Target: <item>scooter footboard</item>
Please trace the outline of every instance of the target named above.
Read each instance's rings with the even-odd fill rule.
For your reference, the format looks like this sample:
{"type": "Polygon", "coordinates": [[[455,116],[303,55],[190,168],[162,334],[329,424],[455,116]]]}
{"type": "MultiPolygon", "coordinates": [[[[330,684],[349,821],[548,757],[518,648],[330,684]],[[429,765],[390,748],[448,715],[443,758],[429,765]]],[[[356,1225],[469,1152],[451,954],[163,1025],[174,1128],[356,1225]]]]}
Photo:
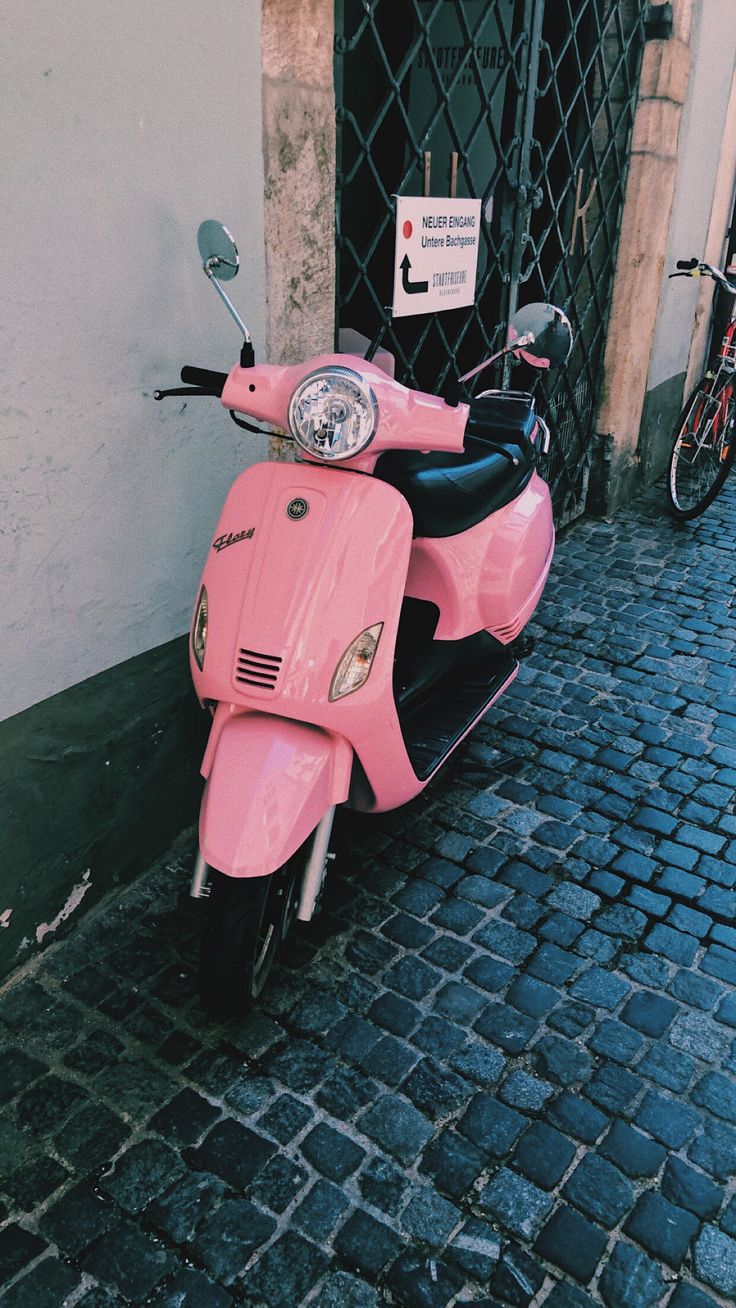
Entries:
{"type": "Polygon", "coordinates": [[[353,753],[345,739],[313,726],[277,716],[248,712],[228,718],[220,733],[204,793],[200,816],[199,836],[201,853],[209,865],[234,878],[268,875],[286,862],[307,838],[330,806],[344,802],[348,795],[353,753]]]}

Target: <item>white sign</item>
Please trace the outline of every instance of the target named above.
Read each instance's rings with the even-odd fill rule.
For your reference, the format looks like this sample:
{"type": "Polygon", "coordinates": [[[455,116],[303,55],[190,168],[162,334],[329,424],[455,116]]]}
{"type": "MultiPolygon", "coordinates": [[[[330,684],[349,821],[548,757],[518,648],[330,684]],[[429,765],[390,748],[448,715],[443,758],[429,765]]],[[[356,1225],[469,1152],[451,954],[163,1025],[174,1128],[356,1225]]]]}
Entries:
{"type": "Polygon", "coordinates": [[[396,200],[396,240],[393,301],[393,318],[447,310],[470,305],[474,303],[481,217],[481,199],[452,199],[400,196],[396,200]]]}

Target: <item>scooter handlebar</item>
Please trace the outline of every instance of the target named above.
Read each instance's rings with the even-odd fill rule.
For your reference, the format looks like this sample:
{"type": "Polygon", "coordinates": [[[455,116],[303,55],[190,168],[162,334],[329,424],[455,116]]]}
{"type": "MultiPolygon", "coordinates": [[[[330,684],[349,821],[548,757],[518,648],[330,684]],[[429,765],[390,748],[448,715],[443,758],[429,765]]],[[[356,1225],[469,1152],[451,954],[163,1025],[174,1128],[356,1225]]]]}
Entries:
{"type": "Polygon", "coordinates": [[[221,396],[223,390],[229,374],[192,366],[184,366],[181,371],[180,376],[183,383],[208,388],[216,394],[221,396]]]}

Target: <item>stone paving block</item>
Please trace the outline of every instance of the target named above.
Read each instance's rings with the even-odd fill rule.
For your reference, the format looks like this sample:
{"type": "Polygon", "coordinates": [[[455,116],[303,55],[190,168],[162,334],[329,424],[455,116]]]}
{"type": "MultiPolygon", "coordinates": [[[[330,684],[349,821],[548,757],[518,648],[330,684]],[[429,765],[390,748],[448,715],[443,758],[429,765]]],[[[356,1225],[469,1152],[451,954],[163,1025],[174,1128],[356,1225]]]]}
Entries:
{"type": "Polygon", "coordinates": [[[0,1231],[0,1287],[5,1284],[42,1253],[47,1247],[45,1241],[30,1231],[12,1222],[0,1231]]]}
{"type": "Polygon", "coordinates": [[[610,1010],[614,1009],[631,989],[630,984],[611,972],[598,967],[591,967],[576,980],[570,988],[570,993],[576,998],[596,1006],[610,1010]]]}
{"type": "Polygon", "coordinates": [[[587,1217],[608,1229],[612,1228],[632,1206],[634,1195],[632,1187],[620,1171],[609,1162],[593,1153],[589,1153],[581,1161],[566,1181],[562,1192],[567,1199],[587,1217]]]}
{"type": "Polygon", "coordinates": [[[296,1232],[287,1231],[272,1243],[244,1275],[240,1281],[247,1301],[263,1302],[271,1308],[280,1308],[286,1304],[301,1304],[327,1269],[330,1261],[328,1255],[296,1232]]]}
{"type": "Polygon", "coordinates": [[[532,1052],[537,1068],[543,1075],[559,1085],[567,1086],[583,1082],[588,1079],[593,1069],[593,1061],[588,1053],[576,1043],[552,1034],[546,1034],[534,1044],[532,1052]]]}
{"type": "Polygon", "coordinates": [[[82,1269],[95,1277],[104,1285],[120,1293],[123,1297],[133,1301],[142,1301],[176,1266],[174,1257],[160,1245],[155,1243],[131,1222],[126,1221],[113,1226],[95,1243],[82,1260],[82,1269]]]}
{"type": "Polygon", "coordinates": [[[515,1168],[536,1185],[548,1191],[556,1186],[572,1162],[576,1152],[575,1147],[561,1132],[540,1122],[534,1122],[521,1138],[514,1152],[513,1161],[515,1168]]]}
{"type": "MultiPolygon", "coordinates": [[[[358,1188],[367,1202],[380,1211],[392,1216],[399,1212],[405,1201],[410,1185],[404,1169],[398,1169],[391,1160],[381,1155],[377,1155],[368,1159],[357,1179],[358,1188]]],[[[440,1150],[438,1143],[435,1147],[440,1150]]]]}
{"type": "MultiPolygon", "coordinates": [[[[145,1218],[158,1230],[162,1232],[172,1241],[177,1243],[191,1240],[198,1226],[211,1212],[215,1211],[225,1192],[225,1184],[221,1179],[210,1174],[188,1171],[181,1181],[148,1207],[145,1218]]],[[[107,1229],[116,1218],[113,1211],[106,1219],[106,1225],[101,1229],[107,1229]]],[[[76,1214],[70,1221],[66,1229],[74,1229],[76,1214]]],[[[94,1219],[95,1213],[94,1208],[90,1216],[94,1219]]]]}
{"type": "Polygon", "coordinates": [[[479,957],[472,960],[465,970],[465,976],[476,985],[489,992],[494,993],[502,990],[515,975],[514,968],[507,964],[481,954],[479,957]]]}
{"type": "Polygon", "coordinates": [[[423,1052],[438,1058],[446,1058],[453,1054],[465,1042],[465,1032],[463,1028],[435,1014],[430,1014],[411,1036],[411,1044],[423,1052]]]}
{"type": "Polygon", "coordinates": [[[386,1095],[379,1098],[377,1102],[358,1118],[358,1125],[361,1130],[400,1162],[407,1164],[413,1161],[433,1134],[429,1121],[413,1105],[395,1095],[386,1095]]]}
{"type": "Polygon", "coordinates": [[[702,1132],[696,1136],[687,1151],[687,1156],[717,1180],[724,1181],[736,1173],[736,1132],[733,1128],[718,1120],[706,1120],[702,1132]]]}
{"type": "Polygon", "coordinates": [[[326,1240],[334,1228],[338,1220],[348,1206],[348,1201],[338,1187],[323,1179],[319,1179],[306,1194],[293,1212],[292,1221],[310,1238],[318,1242],[326,1240]]]}
{"type": "Polygon", "coordinates": [[[605,1062],[593,1075],[585,1087],[585,1095],[602,1108],[619,1114],[625,1115],[642,1088],[642,1080],[625,1069],[610,1062],[605,1062]]]}
{"type": "Polygon", "coordinates": [[[309,1108],[289,1094],[284,1094],[274,1099],[258,1120],[259,1126],[283,1145],[288,1144],[296,1134],[303,1129],[311,1118],[311,1113],[309,1108]]]}
{"type": "Polygon", "coordinates": [[[635,1208],[624,1225],[624,1230],[650,1254],[666,1263],[675,1270],[679,1269],[685,1258],[690,1244],[699,1229],[699,1219],[688,1211],[673,1204],[661,1195],[647,1192],[640,1197],[635,1208]]]}
{"type": "Polygon", "coordinates": [[[718,1308],[715,1300],[700,1289],[688,1283],[680,1282],[676,1287],[673,1295],[669,1303],[671,1308],[718,1308]]]}
{"type": "Polygon", "coordinates": [[[6,1047],[0,1065],[0,1104],[6,1104],[32,1083],[48,1072],[48,1067],[38,1059],[30,1056],[22,1049],[6,1047]]]}
{"type": "Polygon", "coordinates": [[[486,1157],[501,1158],[507,1155],[529,1121],[524,1116],[500,1103],[492,1094],[478,1094],[458,1122],[458,1130],[478,1148],[486,1157]]]}
{"type": "Polygon", "coordinates": [[[669,1043],[675,1048],[709,1062],[719,1061],[726,1057],[729,1050],[731,1037],[725,1029],[700,1013],[681,1013],[674,1022],[668,1036],[669,1043]]]}
{"type": "Polygon", "coordinates": [[[390,1261],[395,1258],[401,1243],[400,1238],[394,1230],[377,1220],[364,1210],[360,1209],[353,1212],[334,1238],[334,1246],[339,1255],[352,1267],[371,1276],[377,1276],[390,1261]]]}
{"type": "Polygon", "coordinates": [[[189,1246],[192,1253],[214,1277],[229,1283],[243,1270],[253,1252],[268,1240],[276,1228],[275,1219],[263,1213],[252,1203],[245,1200],[234,1199],[226,1201],[200,1225],[199,1231],[189,1246]]]}
{"type": "Polygon", "coordinates": [[[344,1182],[360,1165],[366,1155],[365,1150],[348,1137],[325,1123],[319,1123],[301,1141],[300,1148],[303,1155],[322,1175],[335,1182],[344,1182]]]}
{"type": "Polygon", "coordinates": [[[669,1155],[662,1175],[661,1188],[662,1195],[674,1204],[689,1211],[702,1218],[712,1218],[720,1207],[722,1200],[722,1193],[720,1188],[701,1172],[691,1167],[676,1155],[669,1155]]]}
{"type": "Polygon", "coordinates": [[[694,1102],[706,1108],[716,1116],[732,1124],[736,1123],[736,1084],[732,1079],[719,1073],[709,1072],[694,1086],[691,1092],[691,1097],[694,1102]]]}
{"type": "Polygon", "coordinates": [[[645,1096],[636,1114],[635,1123],[671,1149],[680,1149],[689,1140],[700,1121],[700,1115],[693,1109],[671,1098],[650,1090],[645,1096]]]}
{"type": "Polygon", "coordinates": [[[193,1144],[220,1115],[220,1110],[193,1090],[188,1087],[178,1092],[166,1105],[153,1115],[149,1123],[149,1129],[161,1135],[172,1144],[193,1144]]]}
{"type": "Polygon", "coordinates": [[[69,1178],[70,1172],[55,1160],[50,1158],[39,1158],[13,1172],[2,1184],[4,1192],[8,1195],[20,1212],[28,1212],[43,1202],[69,1178]]]}
{"type": "Polygon", "coordinates": [[[319,1300],[320,1308],[379,1308],[379,1296],[376,1290],[358,1277],[346,1272],[339,1271],[330,1274],[323,1283],[319,1300]]]}
{"type": "Polygon", "coordinates": [[[485,1087],[493,1085],[500,1079],[506,1065],[506,1060],[498,1051],[481,1041],[473,1040],[467,1042],[449,1058],[453,1069],[463,1077],[485,1087]]]}
{"type": "Polygon", "coordinates": [[[492,1294],[506,1303],[517,1304],[525,1308],[529,1305],[540,1290],[546,1278],[546,1272],[538,1260],[532,1258],[516,1243],[510,1242],[504,1249],[500,1259],[489,1279],[489,1288],[492,1294]]]}
{"type": "Polygon", "coordinates": [[[234,1301],[230,1294],[212,1281],[201,1270],[191,1267],[185,1267],[163,1286],[159,1287],[150,1301],[151,1308],[230,1308],[234,1301]]]}
{"type": "Polygon", "coordinates": [[[100,1188],[108,1194],[129,1214],[140,1213],[151,1200],[157,1198],[160,1193],[181,1177],[186,1169],[182,1160],[175,1152],[162,1142],[154,1139],[147,1139],[136,1144],[122,1154],[111,1169],[101,1176],[100,1188]]]}
{"type": "Polygon", "coordinates": [[[535,1021],[511,1007],[501,1003],[495,1003],[488,1006],[474,1025],[474,1030],[509,1053],[516,1054],[525,1048],[536,1032],[538,1026],[535,1021]]]}
{"type": "Polygon", "coordinates": [[[374,1101],[379,1092],[375,1081],[355,1069],[348,1067],[338,1067],[315,1093],[315,1102],[336,1118],[346,1121],[351,1120],[363,1106],[374,1101]]]}
{"type": "Polygon", "coordinates": [[[617,1242],[600,1278],[600,1292],[608,1308],[658,1308],[664,1296],[665,1282],[656,1263],[624,1241],[617,1242]]]}
{"type": "Polygon", "coordinates": [[[473,954],[472,946],[447,936],[441,936],[430,943],[422,952],[425,959],[434,965],[441,968],[450,973],[458,973],[473,954]]]}
{"type": "Polygon", "coordinates": [[[483,915],[482,910],[465,901],[449,899],[439,905],[437,909],[430,917],[430,922],[441,929],[450,931],[462,936],[468,935],[482,919],[483,915]]]}
{"type": "Polygon", "coordinates": [[[624,1022],[647,1035],[657,1038],[662,1035],[673,1021],[679,1010],[679,1005],[666,997],[648,992],[636,992],[629,999],[622,1009],[621,1016],[624,1022]]]}
{"type": "Polygon", "coordinates": [[[600,1111],[584,1099],[565,1091],[552,1103],[548,1114],[551,1120],[562,1130],[587,1143],[592,1144],[598,1139],[609,1124],[609,1119],[600,1111]]]}
{"type": "Polygon", "coordinates": [[[607,1237],[603,1231],[571,1208],[563,1205],[558,1208],[542,1230],[534,1243],[534,1249],[541,1256],[583,1284],[587,1284],[591,1279],[606,1247],[607,1237]]]}
{"type": "Polygon", "coordinates": [[[418,1053],[392,1036],[387,1035],[379,1039],[361,1061],[364,1070],[386,1084],[396,1086],[404,1079],[419,1057],[418,1053]]]}
{"type": "Polygon", "coordinates": [[[697,1277],[730,1300],[736,1296],[736,1241],[713,1226],[705,1226],[695,1245],[694,1254],[694,1264],[697,1277]]]}
{"type": "Polygon", "coordinates": [[[404,1231],[435,1250],[441,1248],[462,1219],[462,1210],[437,1194],[432,1188],[426,1186],[416,1189],[401,1216],[401,1225],[404,1231]]]}
{"type": "Polygon", "coordinates": [[[194,1169],[212,1172],[219,1176],[234,1190],[242,1190],[264,1166],[277,1149],[276,1145],[231,1118],[227,1118],[212,1128],[199,1147],[188,1151],[187,1160],[194,1169]]]}
{"type": "MultiPolygon", "coordinates": [[[[416,1026],[420,1017],[420,1012],[414,1004],[398,995],[388,992],[383,992],[372,1004],[368,1014],[372,1021],[396,1035],[407,1036],[416,1026]]],[[[309,1089],[308,1085],[303,1089],[309,1089]]]]}
{"type": "Polygon", "coordinates": [[[72,1296],[77,1294],[82,1285],[80,1275],[52,1256],[43,1259],[30,1271],[12,1286],[6,1290],[2,1297],[3,1308],[54,1308],[72,1301],[72,1296]]]}
{"type": "Polygon", "coordinates": [[[621,1022],[610,1020],[604,1020],[589,1039],[588,1046],[595,1053],[626,1065],[634,1062],[643,1047],[643,1038],[621,1022]]]}
{"type": "MultiPolygon", "coordinates": [[[[457,1200],[470,1189],[473,1183],[484,1169],[487,1155],[454,1131],[449,1129],[444,1131],[426,1147],[422,1156],[419,1170],[433,1178],[439,1189],[457,1200]]],[[[366,1199],[371,1196],[363,1189],[366,1199]]]]}
{"type": "Polygon", "coordinates": [[[476,944],[481,945],[492,953],[516,965],[523,963],[534,950],[537,942],[529,933],[520,931],[509,923],[498,919],[477,930],[473,938],[476,944]]]}
{"type": "Polygon", "coordinates": [[[501,1167],[494,1177],[480,1192],[477,1201],[479,1207],[512,1234],[520,1238],[532,1239],[552,1207],[554,1201],[543,1191],[505,1167],[501,1167]]]}
{"type": "Polygon", "coordinates": [[[594,1308],[594,1300],[584,1291],[568,1281],[556,1283],[551,1290],[549,1295],[545,1301],[546,1308],[594,1308]]]}
{"type": "Polygon", "coordinates": [[[277,1155],[268,1162],[264,1168],[247,1187],[247,1198],[258,1206],[280,1214],[289,1206],[309,1179],[307,1170],[281,1155],[277,1155]]]}
{"type": "Polygon", "coordinates": [[[83,1175],[101,1165],[120,1148],[131,1132],[118,1116],[99,1103],[87,1103],[66,1122],[61,1130],[53,1138],[56,1149],[66,1163],[79,1174],[83,1175]]]}
{"type": "Polygon", "coordinates": [[[664,1147],[625,1122],[615,1121],[599,1147],[599,1152],[613,1162],[628,1176],[634,1178],[655,1177],[668,1154],[664,1147]]]}

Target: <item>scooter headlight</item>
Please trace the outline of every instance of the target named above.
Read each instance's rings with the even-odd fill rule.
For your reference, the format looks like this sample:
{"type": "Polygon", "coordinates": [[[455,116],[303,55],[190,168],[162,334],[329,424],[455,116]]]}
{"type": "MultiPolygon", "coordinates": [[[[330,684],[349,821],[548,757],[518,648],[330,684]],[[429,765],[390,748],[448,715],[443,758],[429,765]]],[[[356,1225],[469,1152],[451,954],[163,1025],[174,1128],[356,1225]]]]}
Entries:
{"type": "Polygon", "coordinates": [[[361,375],[350,369],[337,366],[314,371],[296,388],[289,403],[288,420],[290,430],[299,446],[310,454],[326,461],[340,461],[354,456],[366,448],[372,439],[376,429],[378,414],[376,397],[361,375]]]}
{"type": "Polygon", "coordinates": [[[202,670],[205,654],[208,620],[208,600],[206,588],[202,585],[195,613],[192,629],[192,650],[199,669],[202,670]]]}
{"type": "Polygon", "coordinates": [[[341,657],[333,677],[329,693],[329,700],[334,701],[347,695],[360,688],[368,678],[384,623],[378,623],[362,632],[350,645],[341,657]]]}

